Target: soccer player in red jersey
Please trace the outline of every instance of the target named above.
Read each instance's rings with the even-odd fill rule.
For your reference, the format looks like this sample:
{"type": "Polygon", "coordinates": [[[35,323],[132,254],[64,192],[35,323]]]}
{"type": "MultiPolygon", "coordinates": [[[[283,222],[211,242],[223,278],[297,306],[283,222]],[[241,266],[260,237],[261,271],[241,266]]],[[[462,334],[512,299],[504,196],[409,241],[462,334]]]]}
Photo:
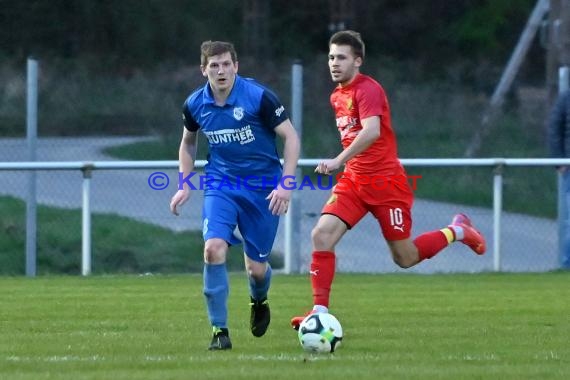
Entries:
{"type": "MultiPolygon", "coordinates": [[[[338,84],[330,96],[343,149],[336,157],[320,162],[314,171],[328,176],[345,165],[342,178],[333,189],[332,195],[323,207],[321,216],[312,232],[312,242],[313,248],[310,275],[313,294],[313,308],[308,314],[316,312],[328,312],[330,291],[335,272],[335,246],[346,232],[354,226],[369,212],[377,219],[390,249],[394,262],[402,268],[408,268],[433,257],[454,241],[459,241],[471,248],[478,255],[485,254],[486,245],[484,237],[473,227],[469,218],[463,214],[456,215],[447,227],[422,234],[414,239],[410,238],[412,228],[411,209],[413,202],[413,194],[407,181],[395,181],[389,186],[373,186],[369,179],[380,178],[406,178],[406,173],[398,158],[396,138],[391,125],[390,112],[387,96],[379,83],[371,77],[360,73],[365,53],[365,46],[359,33],[347,30],[335,33],[329,40],[328,64],[333,82],[338,84]]],[[[291,319],[292,326],[297,330],[304,316],[291,319]]]]}

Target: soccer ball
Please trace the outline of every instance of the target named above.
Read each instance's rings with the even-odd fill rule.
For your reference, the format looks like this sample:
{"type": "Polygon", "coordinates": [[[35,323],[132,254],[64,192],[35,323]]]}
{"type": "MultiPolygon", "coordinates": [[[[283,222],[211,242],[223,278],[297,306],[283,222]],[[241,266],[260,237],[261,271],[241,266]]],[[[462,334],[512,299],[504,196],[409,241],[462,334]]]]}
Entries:
{"type": "Polygon", "coordinates": [[[333,353],[340,345],[343,335],[341,324],[332,314],[326,313],[315,313],[307,316],[300,324],[298,332],[298,337],[301,345],[305,351],[315,353],[333,353]]]}

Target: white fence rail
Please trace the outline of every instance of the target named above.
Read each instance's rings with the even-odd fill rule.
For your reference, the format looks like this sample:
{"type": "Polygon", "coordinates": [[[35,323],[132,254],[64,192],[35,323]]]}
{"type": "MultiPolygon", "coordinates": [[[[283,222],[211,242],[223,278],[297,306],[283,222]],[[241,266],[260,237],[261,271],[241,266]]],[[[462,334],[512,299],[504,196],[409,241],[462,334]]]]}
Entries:
{"type": "MultiPolygon", "coordinates": [[[[81,273],[85,276],[91,274],[91,179],[96,171],[116,170],[153,169],[178,169],[178,161],[95,161],[91,162],[73,161],[45,161],[43,162],[0,162],[0,171],[79,171],[83,172],[82,197],[82,260],[81,273]]],[[[487,167],[494,168],[493,173],[492,237],[490,239],[493,243],[489,253],[493,258],[492,270],[501,272],[501,223],[503,196],[503,169],[509,166],[528,167],[570,165],[570,159],[531,159],[509,158],[487,158],[483,159],[401,159],[403,166],[424,167],[487,167]]],[[[294,212],[299,206],[295,195],[290,206],[290,211],[285,217],[284,269],[284,273],[295,273],[301,271],[300,244],[298,220],[291,215],[300,215],[294,212]]],[[[35,276],[35,256],[26,255],[26,275],[35,276]]],[[[298,165],[311,167],[316,166],[320,159],[301,159],[298,165]]],[[[205,160],[198,160],[195,168],[202,168],[205,164],[205,160]]],[[[35,222],[35,215],[27,215],[27,219],[35,222]]],[[[26,200],[35,204],[35,199],[26,200]]],[[[36,231],[35,226],[30,231],[36,231]]]]}

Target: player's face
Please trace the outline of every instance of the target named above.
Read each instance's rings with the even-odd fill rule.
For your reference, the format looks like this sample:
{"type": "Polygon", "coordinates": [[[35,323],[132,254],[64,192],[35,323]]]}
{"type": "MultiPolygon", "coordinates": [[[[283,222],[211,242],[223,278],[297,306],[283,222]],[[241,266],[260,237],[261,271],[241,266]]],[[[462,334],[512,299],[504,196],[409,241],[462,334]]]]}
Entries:
{"type": "Polygon", "coordinates": [[[214,92],[222,93],[227,92],[232,88],[238,69],[238,63],[232,61],[230,52],[228,52],[210,57],[206,66],[202,66],[202,72],[204,76],[208,78],[210,86],[214,92]]]}
{"type": "Polygon", "coordinates": [[[359,68],[362,63],[362,59],[353,55],[351,47],[347,45],[343,45],[331,44],[329,49],[328,62],[329,68],[333,82],[338,83],[343,86],[351,82],[359,71],[359,68]]]}

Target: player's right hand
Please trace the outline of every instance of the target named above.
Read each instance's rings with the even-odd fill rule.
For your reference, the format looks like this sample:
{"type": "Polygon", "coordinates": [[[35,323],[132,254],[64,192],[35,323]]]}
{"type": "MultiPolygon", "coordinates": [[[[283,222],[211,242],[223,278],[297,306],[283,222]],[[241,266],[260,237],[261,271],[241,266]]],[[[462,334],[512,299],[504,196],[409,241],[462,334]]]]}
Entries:
{"type": "Polygon", "coordinates": [[[337,158],[333,158],[335,159],[329,159],[319,162],[316,168],[315,167],[315,172],[320,174],[327,175],[331,175],[335,170],[339,169],[341,165],[337,158]]]}
{"type": "Polygon", "coordinates": [[[181,207],[190,197],[190,192],[187,188],[183,190],[178,190],[172,198],[170,202],[170,209],[173,214],[177,216],[179,215],[178,209],[179,205],[181,207]]]}

